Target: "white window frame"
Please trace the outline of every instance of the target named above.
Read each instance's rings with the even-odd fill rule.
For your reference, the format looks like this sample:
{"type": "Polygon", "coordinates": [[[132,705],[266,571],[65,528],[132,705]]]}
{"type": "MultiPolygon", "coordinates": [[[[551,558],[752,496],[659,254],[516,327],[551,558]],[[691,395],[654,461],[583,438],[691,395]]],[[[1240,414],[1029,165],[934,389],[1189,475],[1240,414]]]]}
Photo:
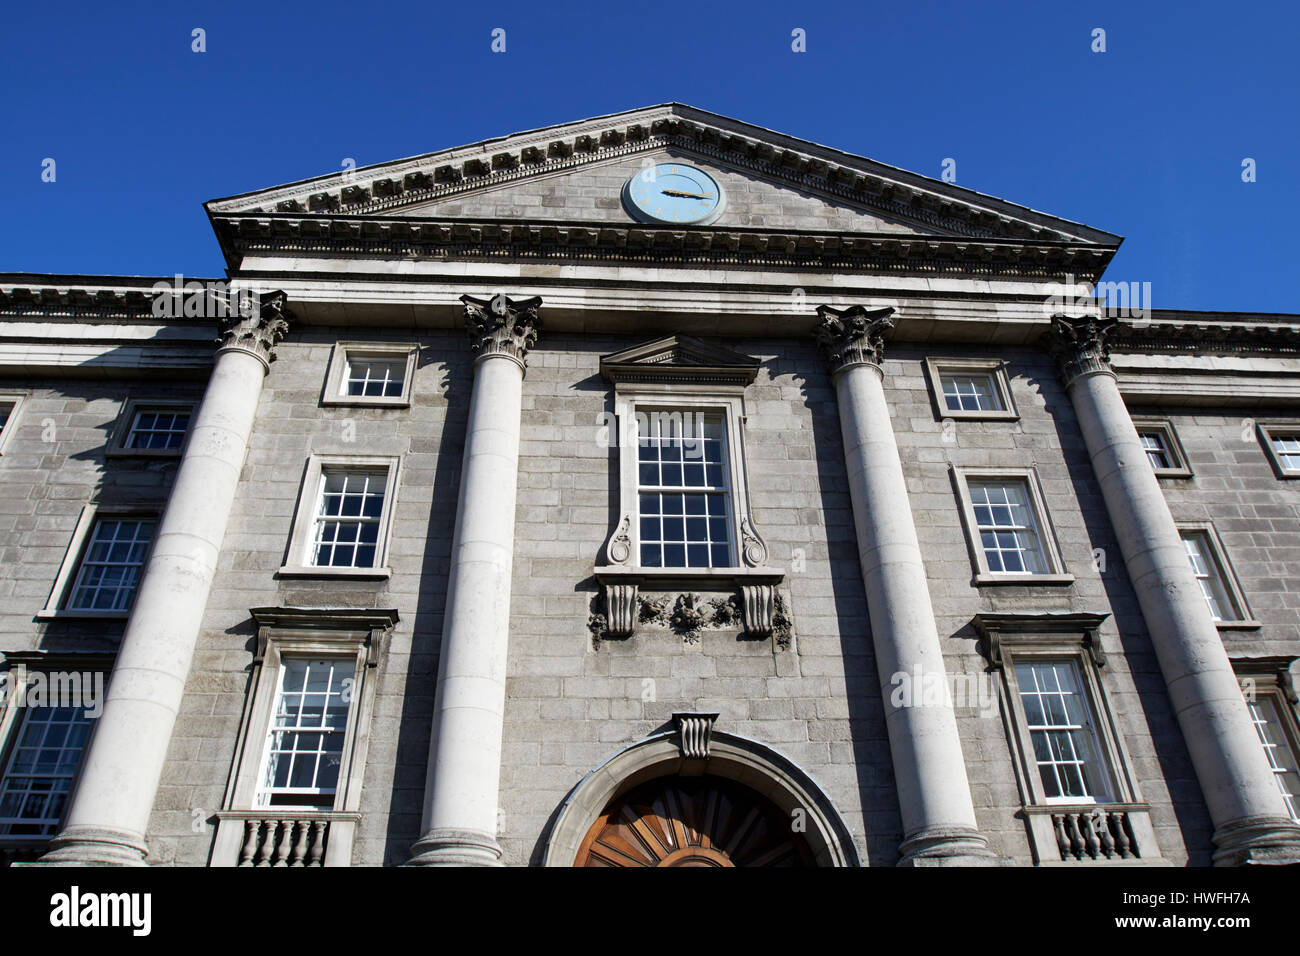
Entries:
{"type": "Polygon", "coordinates": [[[244,841],[246,821],[253,819],[289,818],[328,821],[330,827],[325,866],[350,865],[352,838],[360,815],[361,797],[381,662],[399,615],[395,609],[287,608],[252,608],[250,613],[258,626],[257,645],[230,776],[220,813],[211,862],[215,866],[235,866],[244,841]],[[327,659],[352,662],[351,694],[340,767],[332,807],[324,810],[287,806],[258,806],[283,663],[287,659],[327,659]]]}
{"type": "Polygon", "coordinates": [[[70,542],[44,607],[35,615],[40,620],[71,618],[118,620],[127,619],[138,595],[139,584],[147,570],[161,520],[161,509],[155,506],[125,506],[89,504],[82,508],[70,542]],[[155,525],[155,532],[142,562],[140,578],[130,604],[123,610],[76,609],[69,607],[80,575],[82,563],[92,539],[94,530],[100,520],[152,520],[155,525]]]}
{"type": "Polygon", "coordinates": [[[1180,534],[1180,544],[1186,533],[1198,533],[1208,545],[1210,558],[1214,563],[1227,598],[1237,616],[1231,619],[1216,620],[1215,624],[1220,629],[1258,629],[1262,624],[1254,618],[1244,592],[1228,557],[1221,539],[1212,522],[1204,521],[1177,521],[1176,525],[1180,534]]]}
{"type": "Polygon", "coordinates": [[[113,435],[105,454],[112,457],[177,458],[182,455],[192,432],[197,406],[196,402],[140,399],[129,399],[124,405],[115,427],[113,435]],[[191,418],[181,445],[173,449],[152,449],[128,447],[126,443],[132,433],[137,415],[152,411],[175,412],[187,412],[191,418]]]}
{"type": "Polygon", "coordinates": [[[282,576],[389,578],[392,571],[387,565],[391,528],[395,511],[401,461],[399,456],[361,456],[313,455],[308,459],[300,492],[285,562],[278,573],[282,576]],[[320,566],[308,564],[309,552],[314,539],[323,473],[328,470],[369,471],[386,470],[383,510],[378,523],[378,534],[375,546],[375,565],[371,567],[320,566]]]}
{"type": "MultiPolygon", "coordinates": [[[[1233,658],[1232,663],[1254,724],[1256,716],[1253,705],[1261,698],[1269,699],[1276,711],[1283,739],[1277,744],[1287,746],[1294,763],[1300,766],[1300,721],[1297,717],[1296,705],[1300,702],[1292,682],[1290,668],[1296,657],[1265,657],[1261,658],[1233,658]]],[[[1300,824],[1300,793],[1292,794],[1292,818],[1300,824]]],[[[1269,754],[1270,767],[1276,772],[1276,763],[1269,754]]],[[[1268,750],[1260,740],[1261,749],[1268,750]]]]}
{"type": "Polygon", "coordinates": [[[1193,476],[1187,457],[1171,421],[1167,419],[1135,417],[1133,423],[1140,439],[1143,433],[1151,433],[1159,436],[1165,452],[1171,463],[1168,467],[1152,467],[1155,475],[1162,478],[1184,478],[1193,476]]]}
{"type": "Polygon", "coordinates": [[[733,574],[742,567],[741,553],[744,548],[742,528],[750,519],[742,429],[745,414],[743,396],[726,391],[711,391],[705,388],[684,391],[678,386],[641,385],[634,388],[620,385],[615,390],[615,413],[619,429],[620,515],[630,516],[631,556],[627,563],[628,567],[645,574],[707,574],[714,572],[733,574]],[[730,564],[723,568],[642,566],[639,509],[640,494],[637,418],[638,412],[646,416],[659,412],[721,415],[727,444],[725,451],[728,506],[730,564]]]}
{"type": "Polygon", "coordinates": [[[0,455],[2,455],[16,430],[16,424],[19,416],[28,397],[27,393],[22,392],[2,391],[0,395],[0,404],[9,404],[13,406],[0,432],[0,455]]]}
{"type": "MultiPolygon", "coordinates": [[[[28,690],[33,674],[60,671],[75,671],[85,674],[102,673],[105,691],[115,655],[99,653],[26,651],[3,653],[8,668],[6,672],[5,693],[0,696],[0,784],[8,772],[19,734],[24,728],[28,690]]],[[[44,847],[63,823],[60,819],[51,834],[0,834],[0,849],[19,847],[44,847]]],[[[77,770],[70,780],[65,810],[75,794],[93,738],[95,724],[92,717],[89,732],[83,744],[77,770]]],[[[98,702],[102,708],[102,697],[98,702]]]]}
{"type": "Polygon", "coordinates": [[[939,419],[999,421],[1016,421],[1020,417],[1013,396],[1006,363],[999,359],[985,359],[962,357],[926,356],[925,365],[939,419]],[[943,385],[943,376],[949,374],[987,375],[992,385],[992,393],[1002,405],[1002,409],[955,410],[948,407],[943,385]]]}
{"type": "Polygon", "coordinates": [[[1062,558],[1059,542],[1045,504],[1045,499],[1036,470],[1032,468],[995,468],[954,466],[950,469],[958,498],[969,551],[975,570],[974,580],[977,585],[994,584],[1042,584],[1057,585],[1073,583],[1075,577],[1067,571],[1062,558]],[[991,571],[983,548],[969,485],[971,481],[1022,482],[1028,491],[1029,502],[1046,569],[1041,573],[991,571]]]}
{"type": "Polygon", "coordinates": [[[1300,469],[1288,468],[1284,465],[1277,453],[1273,443],[1274,438],[1289,437],[1295,436],[1300,439],[1300,420],[1276,420],[1257,423],[1257,431],[1262,445],[1270,463],[1279,479],[1291,479],[1300,478],[1300,469]]]}
{"type": "Polygon", "coordinates": [[[410,407],[413,391],[413,382],[419,346],[415,343],[340,341],[334,347],[327,374],[322,404],[330,406],[410,407]],[[352,360],[351,356],[376,358],[397,363],[406,362],[401,395],[395,396],[377,396],[349,395],[343,393],[347,378],[347,370],[352,360]]]}

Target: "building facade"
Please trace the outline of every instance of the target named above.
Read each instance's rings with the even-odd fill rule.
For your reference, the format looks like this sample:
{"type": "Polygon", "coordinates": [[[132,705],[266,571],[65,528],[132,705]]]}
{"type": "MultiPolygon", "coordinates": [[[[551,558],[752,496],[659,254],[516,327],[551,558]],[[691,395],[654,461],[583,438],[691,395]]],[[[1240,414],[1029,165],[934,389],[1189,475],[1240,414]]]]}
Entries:
{"type": "Polygon", "coordinates": [[[1300,636],[1300,316],[1153,311],[1123,284],[1093,295],[1121,239],[1109,233],[694,108],[672,103],[521,134],[207,203],[229,275],[215,279],[0,275],[0,675],[0,854],[12,864],[732,866],[982,865],[1229,865],[1300,861],[1297,707],[1291,678],[1300,636]]]}

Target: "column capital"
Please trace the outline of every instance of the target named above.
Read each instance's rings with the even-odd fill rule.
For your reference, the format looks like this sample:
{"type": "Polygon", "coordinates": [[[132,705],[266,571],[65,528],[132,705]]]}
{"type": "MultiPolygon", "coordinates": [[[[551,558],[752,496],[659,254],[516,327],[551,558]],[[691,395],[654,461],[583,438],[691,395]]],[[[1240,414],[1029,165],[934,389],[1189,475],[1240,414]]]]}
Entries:
{"type": "Polygon", "coordinates": [[[219,319],[219,333],[221,344],[217,353],[229,350],[238,350],[247,352],[260,360],[269,372],[269,363],[275,360],[275,347],[288,331],[289,325],[285,308],[286,296],[281,290],[259,295],[255,309],[249,314],[239,313],[219,319]]]}
{"type": "Polygon", "coordinates": [[[870,310],[860,304],[841,310],[824,305],[817,308],[819,319],[813,331],[816,340],[826,354],[832,375],[854,365],[865,364],[879,368],[883,357],[884,334],[894,327],[893,307],[870,310]]]}
{"type": "Polygon", "coordinates": [[[1112,375],[1106,338],[1118,322],[1118,318],[1093,315],[1071,316],[1057,314],[1052,317],[1052,328],[1043,334],[1043,343],[1055,361],[1062,384],[1067,387],[1081,375],[1100,372],[1112,375]]]}
{"type": "Polygon", "coordinates": [[[539,312],[542,299],[536,296],[520,300],[514,300],[501,293],[490,299],[480,299],[467,295],[460,296],[465,308],[466,323],[473,353],[478,358],[494,355],[501,355],[513,360],[526,370],[526,355],[535,343],[541,328],[539,312]]]}

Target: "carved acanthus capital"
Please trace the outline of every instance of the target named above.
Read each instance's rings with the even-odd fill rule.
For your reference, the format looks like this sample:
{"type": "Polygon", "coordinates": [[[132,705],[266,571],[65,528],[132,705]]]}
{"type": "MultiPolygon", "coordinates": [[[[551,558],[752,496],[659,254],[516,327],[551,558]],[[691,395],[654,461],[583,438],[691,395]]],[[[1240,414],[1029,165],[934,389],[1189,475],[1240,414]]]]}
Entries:
{"type": "Polygon", "coordinates": [[[288,331],[289,325],[285,308],[286,297],[282,290],[261,294],[257,301],[257,306],[246,314],[242,311],[219,319],[220,351],[231,350],[242,350],[254,355],[269,368],[269,363],[275,360],[275,347],[288,331]]]}
{"type": "Polygon", "coordinates": [[[819,320],[813,331],[816,341],[826,354],[832,375],[854,365],[867,364],[879,368],[883,357],[884,335],[894,327],[893,307],[869,310],[859,304],[842,310],[824,305],[817,309],[819,320]]]}
{"type": "Polygon", "coordinates": [[[1052,329],[1043,335],[1043,343],[1055,361],[1061,381],[1067,386],[1081,375],[1098,372],[1113,374],[1110,369],[1107,336],[1118,324],[1118,318],[1087,315],[1074,317],[1059,314],[1052,316],[1052,329]]]}
{"type": "Polygon", "coordinates": [[[501,293],[490,299],[479,299],[463,294],[461,300],[465,306],[466,323],[473,353],[478,357],[501,355],[511,358],[525,368],[527,353],[534,345],[541,327],[539,312],[541,298],[537,296],[521,300],[513,300],[501,293]]]}

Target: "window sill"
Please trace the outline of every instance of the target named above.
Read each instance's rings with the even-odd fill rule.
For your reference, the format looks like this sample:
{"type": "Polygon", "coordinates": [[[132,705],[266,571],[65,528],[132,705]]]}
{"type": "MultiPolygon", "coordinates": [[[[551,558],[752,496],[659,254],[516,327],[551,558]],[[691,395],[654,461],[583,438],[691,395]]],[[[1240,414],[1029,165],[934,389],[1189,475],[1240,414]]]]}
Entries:
{"type": "Polygon", "coordinates": [[[145,449],[123,448],[109,448],[104,452],[106,458],[130,458],[181,459],[184,447],[176,449],[145,449]]]}
{"type": "Polygon", "coordinates": [[[1076,578],[1071,574],[1006,574],[980,573],[975,575],[974,582],[976,586],[993,585],[1032,585],[1062,586],[1073,584],[1076,578]]]}
{"type": "Polygon", "coordinates": [[[383,407],[396,408],[409,408],[411,404],[410,396],[392,397],[338,396],[333,396],[322,399],[321,404],[325,406],[383,407]]]}
{"type": "Polygon", "coordinates": [[[1014,411],[976,410],[958,410],[944,409],[940,420],[947,419],[966,421],[1018,421],[1020,417],[1018,413],[1014,411]]]}
{"type": "Polygon", "coordinates": [[[1193,472],[1188,468],[1163,468],[1159,469],[1152,469],[1157,478],[1189,478],[1193,477],[1193,472]]]}
{"type": "Polygon", "coordinates": [[[304,566],[283,566],[277,572],[277,576],[282,577],[313,578],[349,578],[363,580],[383,580],[391,577],[391,569],[387,568],[310,567],[304,566]]]}
{"type": "Polygon", "coordinates": [[[37,620],[107,620],[126,621],[130,615],[130,610],[112,611],[78,610],[68,609],[42,609],[34,615],[37,620]]]}
{"type": "Polygon", "coordinates": [[[1216,627],[1221,630],[1258,630],[1262,628],[1262,622],[1254,619],[1246,619],[1244,620],[1224,620],[1215,622],[1216,627]]]}

